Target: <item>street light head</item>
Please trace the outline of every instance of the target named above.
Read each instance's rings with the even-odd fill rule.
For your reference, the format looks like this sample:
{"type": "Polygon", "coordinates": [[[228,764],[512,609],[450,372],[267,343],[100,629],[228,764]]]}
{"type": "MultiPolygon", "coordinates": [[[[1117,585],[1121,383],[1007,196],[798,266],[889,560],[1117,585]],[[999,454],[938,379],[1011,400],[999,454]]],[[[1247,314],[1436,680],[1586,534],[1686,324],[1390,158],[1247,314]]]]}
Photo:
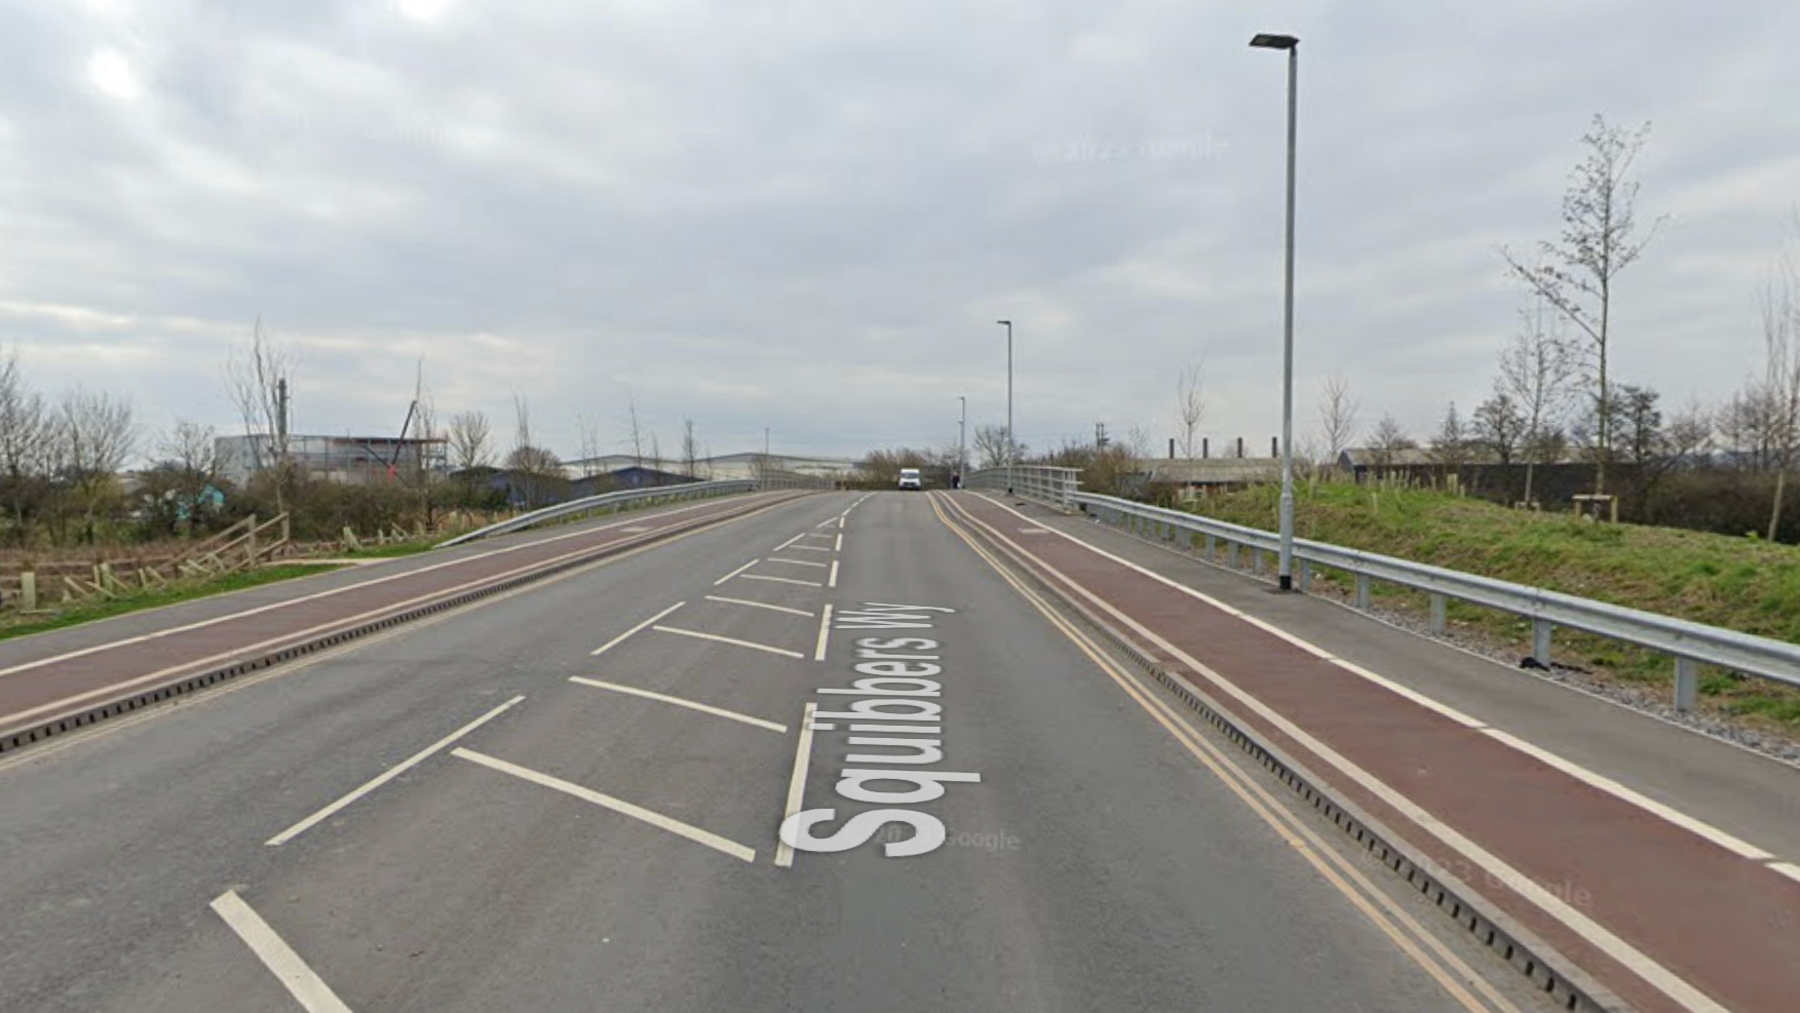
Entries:
{"type": "Polygon", "coordinates": [[[1010,327],[1012,323],[1010,320],[997,320],[996,323],[1002,325],[1010,327]]]}
{"type": "Polygon", "coordinates": [[[1290,50],[1297,47],[1299,40],[1296,36],[1278,34],[1258,33],[1250,42],[1250,46],[1256,48],[1265,48],[1281,50],[1290,50]]]}

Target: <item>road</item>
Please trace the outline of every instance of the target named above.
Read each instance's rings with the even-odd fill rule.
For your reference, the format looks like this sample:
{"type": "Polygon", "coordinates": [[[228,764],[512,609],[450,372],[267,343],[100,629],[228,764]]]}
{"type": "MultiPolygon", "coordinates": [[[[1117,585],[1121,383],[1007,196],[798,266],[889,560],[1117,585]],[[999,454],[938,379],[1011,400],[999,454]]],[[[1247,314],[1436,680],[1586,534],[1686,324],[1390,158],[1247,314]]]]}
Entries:
{"type": "Polygon", "coordinates": [[[994,567],[935,495],[888,493],[800,497],[232,682],[219,689],[30,748],[0,763],[0,1010],[40,1011],[919,1010],[1539,1011],[1520,979],[1375,880],[1255,772],[1192,731],[1152,686],[994,567]],[[807,834],[777,834],[788,813],[816,819],[807,834]],[[891,819],[869,835],[851,817],[877,809],[891,819]],[[911,782],[845,773],[881,769],[911,782]]]}

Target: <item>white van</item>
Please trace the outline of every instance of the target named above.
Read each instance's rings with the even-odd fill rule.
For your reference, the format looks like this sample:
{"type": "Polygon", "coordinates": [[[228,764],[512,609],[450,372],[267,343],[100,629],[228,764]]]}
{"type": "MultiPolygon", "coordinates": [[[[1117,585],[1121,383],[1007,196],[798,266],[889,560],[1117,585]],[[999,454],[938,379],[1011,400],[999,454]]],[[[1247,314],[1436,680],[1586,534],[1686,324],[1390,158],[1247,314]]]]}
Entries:
{"type": "Polygon", "coordinates": [[[922,483],[920,469],[916,468],[902,468],[899,474],[898,487],[903,490],[917,490],[922,488],[922,483]]]}

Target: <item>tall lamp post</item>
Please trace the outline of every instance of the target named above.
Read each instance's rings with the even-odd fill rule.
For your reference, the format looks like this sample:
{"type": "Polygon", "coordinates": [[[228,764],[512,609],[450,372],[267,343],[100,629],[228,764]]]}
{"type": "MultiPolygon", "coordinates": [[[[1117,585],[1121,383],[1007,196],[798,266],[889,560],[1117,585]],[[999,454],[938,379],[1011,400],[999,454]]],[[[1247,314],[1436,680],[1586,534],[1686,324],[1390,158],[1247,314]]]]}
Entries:
{"type": "Polygon", "coordinates": [[[959,423],[959,434],[957,472],[959,478],[966,475],[966,396],[959,395],[959,401],[961,405],[961,413],[959,423]]]}
{"type": "Polygon", "coordinates": [[[1012,321],[1003,319],[995,322],[1007,329],[1007,421],[1006,444],[1007,474],[1007,492],[1010,497],[1014,493],[1014,479],[1013,472],[1016,446],[1013,418],[1013,360],[1012,321]]]}
{"type": "Polygon", "coordinates": [[[1293,313],[1297,91],[1297,36],[1264,33],[1255,35],[1250,43],[1252,47],[1287,51],[1288,58],[1286,213],[1284,300],[1283,392],[1281,451],[1281,489],[1279,511],[1279,547],[1278,586],[1282,592],[1292,591],[1294,511],[1292,444],[1293,388],[1293,313]]]}

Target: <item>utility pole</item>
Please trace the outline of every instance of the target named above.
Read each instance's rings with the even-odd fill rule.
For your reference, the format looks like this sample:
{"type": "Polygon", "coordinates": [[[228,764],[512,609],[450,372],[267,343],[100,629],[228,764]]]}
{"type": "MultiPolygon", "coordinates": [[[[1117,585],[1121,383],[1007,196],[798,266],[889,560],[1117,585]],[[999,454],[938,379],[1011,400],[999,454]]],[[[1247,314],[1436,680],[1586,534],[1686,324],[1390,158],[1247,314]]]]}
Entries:
{"type": "Polygon", "coordinates": [[[959,436],[957,466],[957,474],[966,475],[966,420],[967,416],[966,403],[966,396],[958,396],[961,404],[961,416],[959,422],[959,436]]]}
{"type": "Polygon", "coordinates": [[[1107,446],[1109,441],[1106,435],[1104,422],[1096,422],[1096,450],[1104,450],[1107,446]]]}

